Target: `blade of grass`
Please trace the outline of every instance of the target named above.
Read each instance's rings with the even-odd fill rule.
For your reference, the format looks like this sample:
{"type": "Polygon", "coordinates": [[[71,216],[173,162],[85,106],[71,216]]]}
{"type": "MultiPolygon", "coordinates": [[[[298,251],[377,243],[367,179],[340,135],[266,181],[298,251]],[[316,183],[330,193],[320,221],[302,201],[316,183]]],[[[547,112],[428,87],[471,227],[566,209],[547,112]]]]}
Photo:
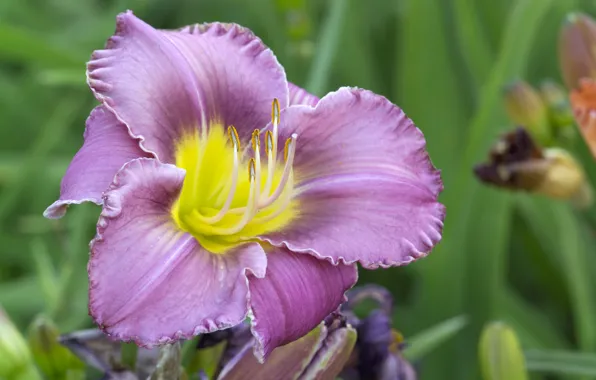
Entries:
{"type": "Polygon", "coordinates": [[[75,54],[70,50],[65,49],[55,46],[44,40],[43,36],[34,34],[27,30],[22,29],[6,24],[0,24],[0,56],[7,60],[37,64],[45,66],[60,67],[78,67],[83,68],[87,59],[86,54],[75,54]]]}
{"type": "Polygon", "coordinates": [[[485,33],[484,27],[481,23],[476,7],[477,2],[470,0],[455,0],[453,4],[456,31],[461,52],[471,75],[475,87],[479,87],[485,81],[488,74],[494,58],[494,53],[491,48],[488,38],[485,33]]]}
{"type": "Polygon", "coordinates": [[[330,70],[334,59],[341,34],[342,26],[349,0],[332,0],[327,20],[324,23],[316,49],[312,66],[306,85],[306,89],[310,92],[317,95],[322,95],[326,88],[330,70]]]}
{"type": "Polygon", "coordinates": [[[453,337],[467,325],[468,321],[465,316],[456,316],[430,328],[408,339],[408,345],[404,352],[404,356],[408,359],[414,361],[422,358],[445,342],[453,337]]]}
{"type": "Polygon", "coordinates": [[[596,351],[596,326],[593,322],[596,318],[596,305],[591,278],[588,247],[595,248],[593,239],[587,241],[581,232],[583,228],[568,206],[559,202],[541,200],[529,197],[519,196],[517,202],[527,222],[531,226],[539,240],[545,242],[544,251],[548,259],[554,262],[561,271],[567,283],[567,289],[571,302],[573,312],[575,335],[582,350],[596,351]]]}
{"type": "MultiPolygon", "coordinates": [[[[523,0],[516,3],[510,14],[498,57],[481,92],[479,107],[471,122],[467,140],[457,172],[457,179],[450,188],[446,187],[444,200],[449,211],[445,234],[450,234],[450,239],[443,244],[440,251],[461,252],[465,256],[457,263],[460,274],[463,266],[467,266],[464,273],[464,285],[456,293],[464,294],[466,299],[464,312],[471,318],[471,325],[460,348],[466,357],[474,357],[474,346],[483,324],[494,317],[498,307],[497,299],[503,284],[509,226],[507,219],[511,212],[511,200],[508,194],[497,192],[480,186],[472,177],[471,170],[475,162],[480,160],[503,124],[504,116],[501,107],[501,86],[511,78],[521,76],[525,70],[533,41],[541,22],[554,0],[523,0]]],[[[473,376],[472,366],[455,366],[459,373],[457,378],[466,379],[473,376]]],[[[437,281],[444,283],[452,281],[454,271],[443,274],[437,281]]]]}
{"type": "MultiPolygon", "coordinates": [[[[444,0],[401,0],[400,18],[397,23],[396,53],[397,71],[395,78],[393,99],[408,115],[424,133],[431,158],[441,171],[446,190],[454,184],[456,169],[454,151],[460,150],[466,124],[472,109],[471,95],[465,92],[466,86],[460,85],[465,79],[461,78],[453,54],[455,46],[449,38],[444,0]]],[[[420,273],[419,291],[421,295],[415,302],[409,314],[404,319],[412,320],[412,331],[419,331],[453,316],[463,314],[463,252],[443,249],[446,239],[431,254],[430,258],[416,263],[411,267],[420,273]]],[[[456,366],[455,342],[450,341],[431,353],[425,360],[425,376],[430,379],[440,378],[447,373],[453,374],[456,366]]],[[[446,203],[448,216],[445,225],[449,227],[451,217],[450,204],[446,203]]]]}
{"type": "Polygon", "coordinates": [[[570,344],[565,338],[561,331],[554,325],[551,322],[543,312],[529,305],[518,295],[512,289],[506,288],[499,295],[499,309],[502,313],[497,317],[504,320],[514,328],[519,335],[523,348],[569,348],[570,344]]]}
{"type": "Polygon", "coordinates": [[[528,370],[538,372],[565,375],[574,375],[590,377],[596,376],[596,355],[578,352],[562,351],[550,351],[532,350],[525,353],[526,359],[526,366],[528,370]]]}
{"type": "Polygon", "coordinates": [[[77,112],[83,104],[83,99],[79,98],[68,98],[58,105],[54,113],[51,118],[46,124],[33,143],[27,155],[27,158],[18,177],[10,184],[3,191],[0,198],[0,223],[4,220],[12,210],[23,188],[27,183],[30,176],[41,168],[51,150],[60,143],[68,128],[77,116],[77,112]]]}

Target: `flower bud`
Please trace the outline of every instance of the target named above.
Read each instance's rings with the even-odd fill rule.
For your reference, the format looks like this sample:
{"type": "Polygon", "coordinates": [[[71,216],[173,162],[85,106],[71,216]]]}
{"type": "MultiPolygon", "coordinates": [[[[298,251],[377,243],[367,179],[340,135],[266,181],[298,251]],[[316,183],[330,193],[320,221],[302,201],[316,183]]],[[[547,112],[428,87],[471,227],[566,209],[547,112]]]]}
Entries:
{"type": "Polygon", "coordinates": [[[479,352],[483,380],[525,380],[528,378],[523,353],[514,331],[503,323],[498,322],[494,322],[485,327],[480,339],[479,352]]]}
{"type": "Polygon", "coordinates": [[[259,363],[253,354],[254,340],[249,341],[237,355],[226,364],[217,378],[218,380],[267,379],[283,379],[287,378],[304,379],[333,379],[342,369],[349,358],[356,341],[356,331],[350,326],[345,324],[341,318],[333,318],[330,320],[322,323],[302,338],[275,349],[263,364],[259,363]]]}
{"type": "Polygon", "coordinates": [[[28,340],[34,360],[47,379],[63,379],[67,377],[67,373],[80,371],[84,370],[84,364],[67,349],[59,343],[59,332],[55,325],[47,318],[40,315],[32,324],[29,330],[28,340]]]}
{"type": "Polygon", "coordinates": [[[581,133],[587,145],[590,149],[594,157],[596,157],[596,80],[585,78],[579,82],[581,83],[579,89],[572,91],[570,98],[575,118],[578,124],[581,133]]]}
{"type": "Polygon", "coordinates": [[[539,141],[544,144],[548,144],[552,140],[548,108],[537,91],[527,83],[523,81],[517,81],[507,86],[504,91],[504,95],[505,107],[509,117],[513,123],[524,127],[539,141]]]}
{"type": "Polygon", "coordinates": [[[596,78],[596,24],[590,16],[579,13],[575,13],[569,15],[560,32],[559,39],[559,56],[560,66],[566,86],[570,89],[578,88],[579,82],[582,78],[596,78]]]}
{"type": "Polygon", "coordinates": [[[506,134],[495,144],[489,155],[489,162],[478,165],[474,168],[475,174],[482,182],[513,190],[521,190],[544,195],[552,198],[573,201],[577,206],[586,207],[592,203],[591,191],[582,168],[578,162],[565,150],[556,148],[542,149],[534,142],[529,134],[522,128],[518,128],[514,131],[506,134]]]}
{"type": "Polygon", "coordinates": [[[569,138],[566,136],[560,136],[573,130],[574,120],[573,113],[571,109],[567,92],[562,86],[555,82],[550,80],[546,80],[541,83],[540,88],[540,94],[547,107],[551,125],[555,131],[558,137],[562,137],[569,138]]]}
{"type": "Polygon", "coordinates": [[[15,380],[35,380],[41,378],[33,363],[31,355],[24,338],[12,323],[0,307],[0,379],[15,380]]]}

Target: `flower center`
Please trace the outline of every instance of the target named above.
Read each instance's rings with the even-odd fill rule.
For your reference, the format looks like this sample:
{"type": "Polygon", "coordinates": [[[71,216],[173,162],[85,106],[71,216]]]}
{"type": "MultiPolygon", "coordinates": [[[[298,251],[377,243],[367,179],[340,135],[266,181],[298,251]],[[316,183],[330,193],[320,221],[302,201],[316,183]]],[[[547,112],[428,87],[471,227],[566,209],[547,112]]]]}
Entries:
{"type": "Polygon", "coordinates": [[[253,132],[249,143],[243,150],[237,130],[233,126],[229,126],[226,133],[221,123],[211,124],[208,131],[196,132],[185,136],[177,143],[175,158],[177,166],[186,170],[186,175],[180,195],[172,209],[172,216],[179,227],[194,236],[204,248],[215,253],[222,253],[226,250],[262,234],[278,230],[289,223],[296,215],[295,200],[292,199],[293,191],[293,163],[295,152],[297,135],[292,135],[285,143],[282,157],[278,157],[278,147],[279,103],[275,98],[272,108],[272,131],[266,131],[262,144],[259,129],[253,132]]]}

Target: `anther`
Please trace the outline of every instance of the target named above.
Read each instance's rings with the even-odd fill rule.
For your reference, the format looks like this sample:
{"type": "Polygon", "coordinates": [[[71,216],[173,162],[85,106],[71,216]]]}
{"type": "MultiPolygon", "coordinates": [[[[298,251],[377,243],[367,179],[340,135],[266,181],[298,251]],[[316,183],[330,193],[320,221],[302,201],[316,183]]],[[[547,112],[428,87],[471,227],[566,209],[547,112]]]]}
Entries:
{"type": "Polygon", "coordinates": [[[272,124],[276,125],[279,124],[279,118],[280,110],[279,103],[277,98],[274,98],[272,105],[272,115],[271,120],[272,118],[272,124]]]}
{"type": "Polygon", "coordinates": [[[259,203],[259,208],[263,208],[270,205],[279,198],[290,179],[292,173],[292,169],[296,146],[297,134],[293,134],[290,138],[286,140],[284,152],[285,159],[285,163],[283,173],[281,179],[272,195],[268,197],[262,202],[259,203]]]}
{"type": "Polygon", "coordinates": [[[238,152],[240,151],[240,141],[238,133],[235,127],[233,126],[229,126],[228,129],[228,134],[229,138],[233,145],[234,149],[238,152]]]}
{"type": "Polygon", "coordinates": [[[258,129],[255,129],[252,134],[251,143],[252,141],[252,146],[253,150],[257,151],[258,147],[260,147],[260,138],[259,133],[260,133],[258,129]]]}
{"type": "Polygon", "coordinates": [[[254,181],[256,176],[256,166],[255,159],[253,158],[251,158],[249,162],[248,170],[249,175],[249,179],[250,181],[254,181]]]}
{"type": "Polygon", "coordinates": [[[266,150],[266,154],[269,155],[270,151],[271,153],[274,148],[273,143],[273,135],[271,131],[269,130],[267,131],[266,132],[266,136],[265,140],[266,142],[265,146],[266,150]]]}

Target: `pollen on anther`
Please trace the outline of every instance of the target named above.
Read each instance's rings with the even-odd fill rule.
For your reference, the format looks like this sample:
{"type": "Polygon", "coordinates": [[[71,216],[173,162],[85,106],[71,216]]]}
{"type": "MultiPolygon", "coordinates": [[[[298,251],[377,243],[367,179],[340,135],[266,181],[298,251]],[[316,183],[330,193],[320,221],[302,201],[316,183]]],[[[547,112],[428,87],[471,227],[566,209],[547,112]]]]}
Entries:
{"type": "Polygon", "coordinates": [[[284,148],[284,160],[287,160],[290,147],[290,144],[291,146],[293,140],[292,138],[288,138],[285,143],[284,148]]]}
{"type": "Polygon", "coordinates": [[[235,127],[233,126],[229,126],[228,128],[228,132],[229,138],[233,145],[237,152],[240,150],[240,141],[238,133],[235,127]]]}
{"type": "Polygon", "coordinates": [[[260,147],[260,142],[259,133],[260,133],[258,129],[255,129],[253,132],[251,141],[252,143],[252,147],[256,152],[257,147],[260,147]]]}
{"type": "Polygon", "coordinates": [[[280,110],[279,103],[277,98],[274,98],[272,105],[272,117],[271,115],[272,123],[275,125],[279,124],[279,118],[280,110]]]}
{"type": "Polygon", "coordinates": [[[249,161],[248,172],[250,181],[252,181],[255,179],[256,175],[256,163],[254,158],[251,158],[249,161]]]}
{"type": "Polygon", "coordinates": [[[273,136],[272,132],[268,130],[269,131],[266,131],[266,154],[269,154],[273,149],[273,136]]]}

